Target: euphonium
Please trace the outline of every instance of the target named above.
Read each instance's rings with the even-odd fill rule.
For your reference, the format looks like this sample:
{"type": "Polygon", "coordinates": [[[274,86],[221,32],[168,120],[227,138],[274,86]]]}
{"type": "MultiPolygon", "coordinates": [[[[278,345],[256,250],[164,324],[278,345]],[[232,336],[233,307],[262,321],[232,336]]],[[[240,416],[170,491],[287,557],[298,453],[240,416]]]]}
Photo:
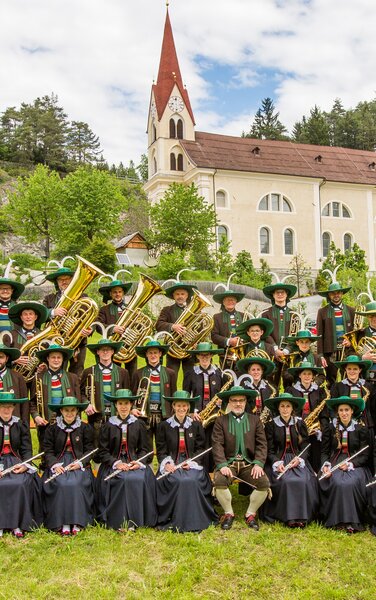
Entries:
{"type": "Polygon", "coordinates": [[[23,375],[26,381],[30,381],[40,361],[34,355],[40,348],[41,342],[54,339],[60,345],[75,349],[82,340],[81,330],[85,328],[90,328],[98,313],[97,304],[91,298],[80,298],[83,292],[98,275],[105,275],[100,269],[81,257],[77,255],[78,265],[71,282],[64,292],[55,308],[64,308],[68,311],[63,317],[55,316],[41,332],[26,342],[21,348],[21,355],[27,355],[31,358],[27,365],[15,365],[15,370],[23,375]]]}
{"type": "Polygon", "coordinates": [[[181,335],[174,331],[170,334],[172,341],[169,340],[170,347],[168,353],[171,356],[177,359],[183,359],[189,356],[187,350],[191,349],[199,342],[205,339],[213,327],[214,322],[212,317],[206,313],[201,313],[202,309],[211,305],[210,301],[200,292],[194,289],[191,300],[175,323],[183,326],[187,329],[186,333],[181,335]]]}
{"type": "Polygon", "coordinates": [[[121,326],[125,328],[124,334],[115,333],[110,337],[111,341],[120,342],[124,343],[119,352],[114,355],[115,362],[130,362],[136,355],[136,346],[141,346],[147,336],[151,335],[153,328],[153,324],[152,319],[141,311],[142,307],[147,303],[150,298],[157,294],[164,293],[163,288],[154,280],[144,274],[140,274],[139,282],[136,290],[127,306],[116,323],[117,326],[121,326]]]}
{"type": "MultiPolygon", "coordinates": [[[[221,408],[217,404],[219,400],[217,393],[209,402],[203,410],[198,413],[201,419],[201,423],[204,428],[208,427],[216,418],[222,414],[221,408]]],[[[222,387],[220,391],[221,392],[225,391],[230,388],[233,383],[233,376],[229,374],[229,379],[222,387]]],[[[226,370],[223,372],[226,373],[226,370]]]]}
{"type": "Polygon", "coordinates": [[[260,348],[254,348],[246,354],[246,358],[259,358],[266,359],[270,361],[272,361],[275,357],[271,358],[268,353],[264,350],[260,348]]]}

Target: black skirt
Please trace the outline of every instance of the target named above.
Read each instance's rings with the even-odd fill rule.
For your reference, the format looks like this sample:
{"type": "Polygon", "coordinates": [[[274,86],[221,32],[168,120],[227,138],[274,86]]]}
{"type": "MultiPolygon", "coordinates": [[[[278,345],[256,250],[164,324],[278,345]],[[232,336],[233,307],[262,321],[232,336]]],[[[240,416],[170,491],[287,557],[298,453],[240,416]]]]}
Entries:
{"type": "MultiPolygon", "coordinates": [[[[271,467],[265,469],[271,483],[272,496],[271,500],[267,499],[262,508],[261,514],[263,519],[271,523],[278,521],[285,523],[293,521],[309,522],[314,519],[318,511],[319,503],[318,487],[316,475],[307,460],[304,468],[298,468],[290,469],[279,479],[277,479],[279,473],[274,473],[271,467]]],[[[285,467],[294,457],[293,454],[287,453],[284,458],[284,463],[285,467]]]]}
{"type": "Polygon", "coordinates": [[[160,480],[157,483],[158,528],[165,530],[170,529],[180,532],[201,531],[218,522],[218,517],[213,508],[211,498],[212,485],[205,469],[200,470],[194,469],[186,470],[182,468],[160,480]]]}
{"type": "MultiPolygon", "coordinates": [[[[91,469],[68,471],[48,483],[44,483],[53,473],[49,468],[45,473],[42,479],[43,489],[43,500],[44,524],[47,528],[52,530],[59,529],[64,525],[77,525],[81,527],[85,527],[93,523],[94,515],[94,505],[93,476],[91,469]]],[[[70,452],[65,452],[62,458],[63,466],[70,464],[74,459],[70,452]]]]}
{"type": "Polygon", "coordinates": [[[100,467],[96,484],[96,491],[98,514],[98,519],[108,527],[115,529],[119,529],[125,526],[148,527],[155,527],[157,520],[155,475],[149,466],[132,471],[124,471],[107,481],[104,481],[105,477],[112,473],[113,469],[102,464],[100,467]]]}
{"type": "MultiPolygon", "coordinates": [[[[19,474],[11,473],[0,479],[0,529],[14,529],[19,528],[24,531],[30,531],[31,529],[41,525],[42,521],[41,492],[41,484],[40,479],[36,473],[30,474],[26,472],[19,474]]],[[[4,470],[21,461],[14,456],[10,455],[3,455],[0,459],[0,463],[4,465],[4,470]]]]}

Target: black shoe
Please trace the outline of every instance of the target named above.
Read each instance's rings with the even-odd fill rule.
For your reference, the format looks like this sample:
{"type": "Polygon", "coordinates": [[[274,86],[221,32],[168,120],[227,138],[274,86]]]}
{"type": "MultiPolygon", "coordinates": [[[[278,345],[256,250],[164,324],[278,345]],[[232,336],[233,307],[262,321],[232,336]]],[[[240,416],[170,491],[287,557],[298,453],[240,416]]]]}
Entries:
{"type": "Polygon", "coordinates": [[[221,518],[221,529],[226,530],[227,530],[231,529],[233,522],[236,516],[230,513],[225,513],[221,518]]]}
{"type": "Polygon", "coordinates": [[[255,531],[259,531],[259,526],[254,515],[250,515],[247,517],[245,517],[245,521],[248,527],[254,530],[255,531]]]}

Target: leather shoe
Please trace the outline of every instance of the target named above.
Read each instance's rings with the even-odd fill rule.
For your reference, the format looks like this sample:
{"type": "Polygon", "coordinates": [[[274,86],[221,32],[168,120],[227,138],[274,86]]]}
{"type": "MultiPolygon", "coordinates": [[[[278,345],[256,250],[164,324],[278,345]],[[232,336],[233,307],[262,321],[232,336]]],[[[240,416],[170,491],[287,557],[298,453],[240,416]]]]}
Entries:
{"type": "Polygon", "coordinates": [[[229,513],[225,513],[221,518],[221,529],[226,530],[232,529],[231,528],[235,517],[233,514],[229,513]]]}
{"type": "Polygon", "coordinates": [[[259,531],[259,526],[254,515],[250,515],[247,517],[245,517],[245,521],[248,527],[254,530],[255,531],[259,531]]]}

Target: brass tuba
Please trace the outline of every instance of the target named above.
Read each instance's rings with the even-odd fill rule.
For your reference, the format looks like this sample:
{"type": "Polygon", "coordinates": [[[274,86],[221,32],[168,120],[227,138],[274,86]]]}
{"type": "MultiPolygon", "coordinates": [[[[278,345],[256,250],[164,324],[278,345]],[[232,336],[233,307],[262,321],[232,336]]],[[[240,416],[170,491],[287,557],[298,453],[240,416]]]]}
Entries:
{"type": "Polygon", "coordinates": [[[40,348],[40,344],[52,339],[63,346],[75,349],[80,343],[82,339],[81,330],[85,328],[90,328],[98,313],[98,307],[94,300],[87,298],[81,298],[82,293],[98,275],[105,275],[100,269],[81,257],[77,255],[78,265],[72,280],[64,292],[55,308],[64,308],[68,311],[63,317],[55,316],[41,332],[26,342],[21,348],[21,355],[28,355],[30,360],[27,365],[15,365],[14,369],[25,377],[26,382],[31,380],[39,362],[35,354],[40,348]]]}
{"type": "Polygon", "coordinates": [[[191,300],[175,323],[183,326],[187,329],[186,333],[180,335],[174,331],[169,335],[173,341],[167,341],[170,345],[168,353],[171,357],[182,360],[190,355],[186,351],[191,349],[199,342],[205,339],[213,327],[214,322],[212,317],[207,314],[201,313],[202,309],[211,305],[210,301],[200,292],[194,289],[191,300]]]}
{"type": "Polygon", "coordinates": [[[141,309],[154,295],[164,293],[163,288],[155,281],[145,274],[140,274],[139,282],[136,290],[127,306],[116,323],[116,325],[126,328],[123,334],[115,333],[109,339],[116,342],[122,341],[123,345],[119,352],[114,355],[114,362],[130,362],[136,355],[136,346],[141,346],[146,338],[151,335],[154,326],[151,318],[147,315],[142,313],[141,309]]]}

